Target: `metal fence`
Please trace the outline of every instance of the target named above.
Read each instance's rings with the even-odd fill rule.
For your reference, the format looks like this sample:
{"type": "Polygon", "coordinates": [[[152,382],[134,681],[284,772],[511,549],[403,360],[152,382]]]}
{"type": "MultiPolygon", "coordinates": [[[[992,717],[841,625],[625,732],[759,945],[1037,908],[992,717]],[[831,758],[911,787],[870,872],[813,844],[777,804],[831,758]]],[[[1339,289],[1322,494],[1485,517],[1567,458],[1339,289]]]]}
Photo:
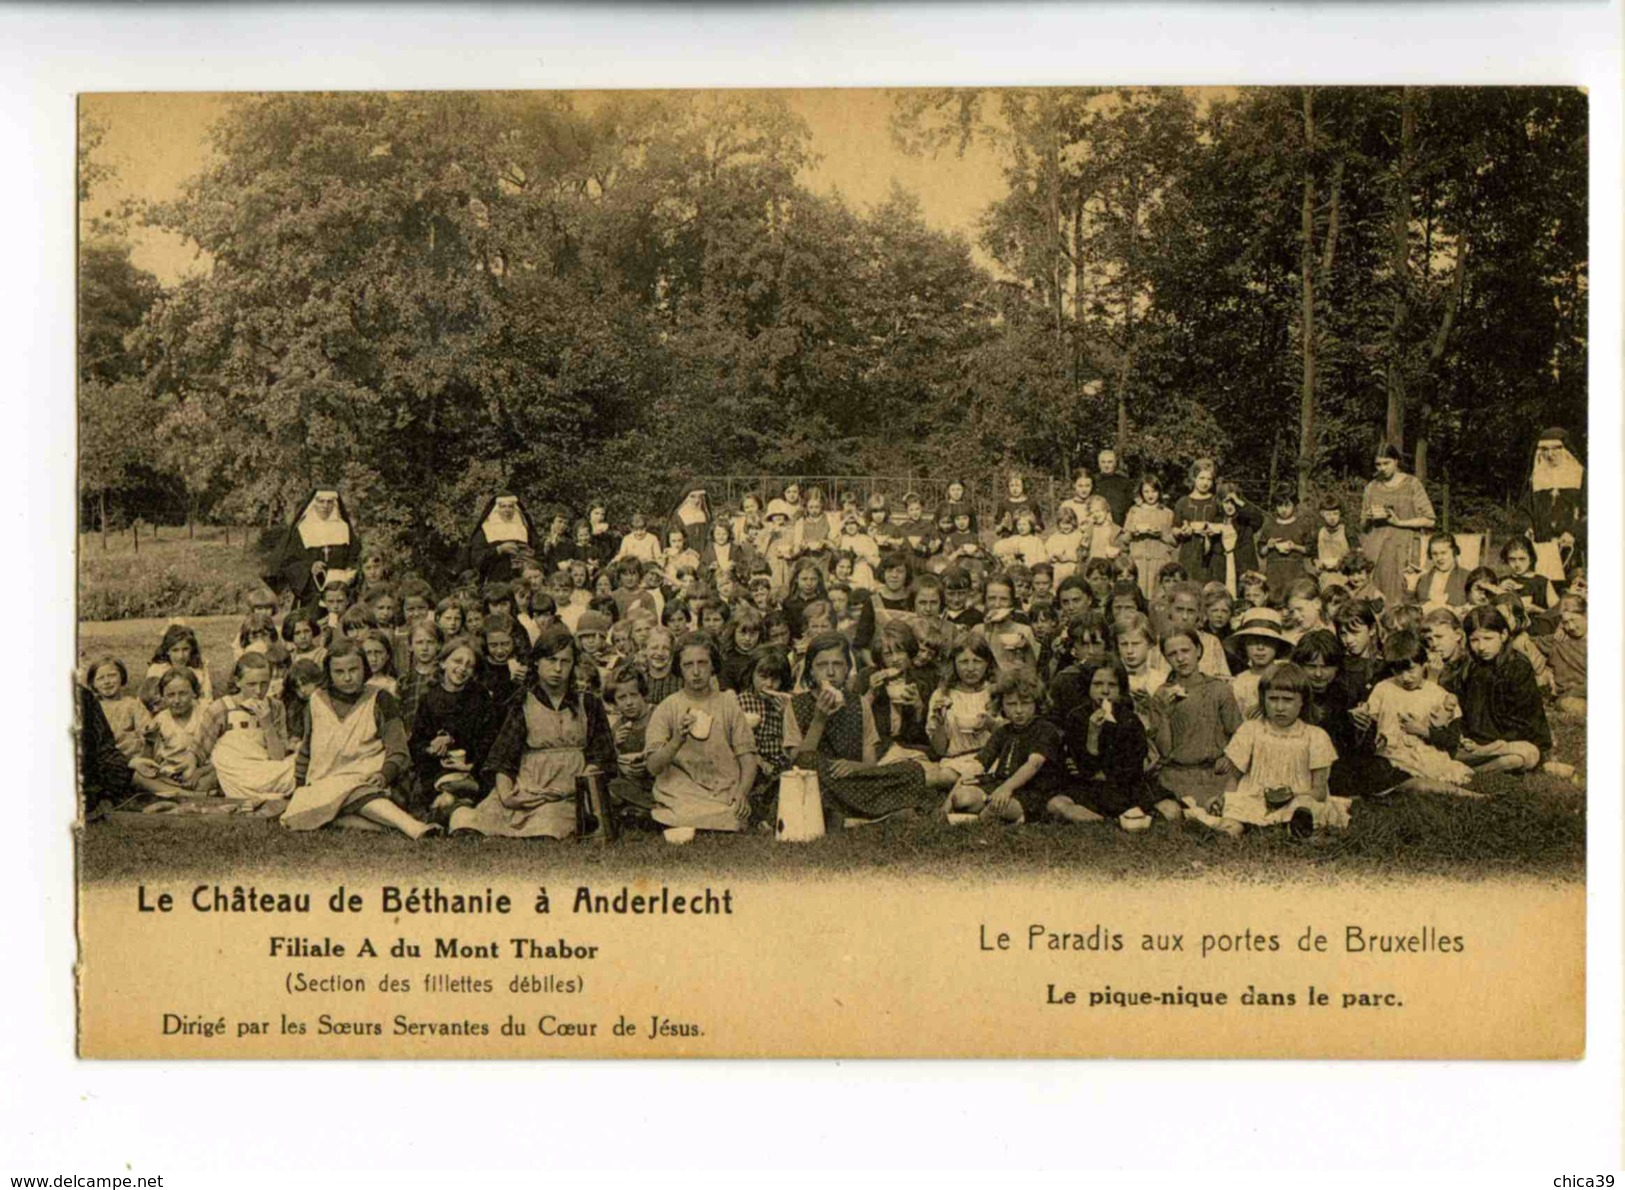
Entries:
{"type": "MultiPolygon", "coordinates": [[[[765,507],[767,501],[781,495],[788,483],[800,484],[803,494],[813,486],[822,490],[827,509],[837,509],[842,493],[854,492],[862,504],[873,494],[882,494],[893,508],[900,510],[906,496],[919,496],[929,514],[946,502],[946,491],[953,478],[865,475],[733,475],[695,477],[685,488],[704,487],[713,505],[737,509],[744,494],[754,494],[765,507]]],[[[979,524],[990,525],[993,513],[1006,494],[1004,475],[962,479],[967,500],[976,511],[979,524]]],[[[1048,515],[1072,493],[1071,477],[1024,474],[1027,492],[1048,515]]],[[[1224,470],[1220,478],[1237,486],[1245,499],[1267,513],[1273,495],[1267,473],[1239,472],[1224,470]]],[[[1450,483],[1431,479],[1424,485],[1435,507],[1441,531],[1462,527],[1453,525],[1450,483]]],[[[1184,475],[1163,474],[1165,502],[1171,504],[1184,494],[1184,475]]],[[[1357,492],[1345,498],[1345,521],[1357,525],[1359,510],[1357,492]]],[[[1294,473],[1286,472],[1276,477],[1277,486],[1295,483],[1294,473]]],[[[1347,480],[1330,485],[1341,494],[1350,488],[1347,480]]]]}
{"type": "MultiPolygon", "coordinates": [[[[686,487],[704,487],[712,503],[736,509],[744,495],[753,494],[763,503],[782,494],[787,484],[798,483],[804,492],[815,486],[823,492],[826,508],[835,509],[843,492],[854,492],[861,504],[874,494],[884,495],[891,506],[899,509],[907,496],[919,496],[929,514],[947,501],[946,491],[955,478],[865,475],[822,476],[816,475],[736,475],[696,477],[686,487]]],[[[966,499],[977,512],[979,523],[988,524],[990,515],[1006,497],[1006,475],[959,479],[966,489],[966,499]]],[[[1027,492],[1048,515],[1073,493],[1071,477],[1023,474],[1027,492]]],[[[1245,498],[1264,507],[1269,482],[1262,476],[1224,474],[1224,478],[1238,484],[1245,498]]],[[[1182,485],[1169,475],[1163,492],[1169,504],[1183,493],[1182,485]]]]}
{"type": "MultiPolygon", "coordinates": [[[[815,486],[822,492],[827,510],[837,509],[841,496],[848,491],[856,495],[861,505],[875,494],[883,495],[891,507],[900,510],[908,496],[920,497],[929,515],[947,501],[947,491],[954,478],[860,475],[835,476],[753,475],[696,477],[688,486],[705,488],[711,503],[737,508],[745,494],[755,495],[765,507],[768,500],[779,497],[791,482],[800,485],[803,496],[815,486]]],[[[966,489],[966,500],[975,509],[980,523],[987,523],[989,516],[1006,494],[1002,478],[960,479],[966,489]]],[[[1070,493],[1070,481],[1048,476],[1025,476],[1027,493],[1046,509],[1052,509],[1070,493]]]]}

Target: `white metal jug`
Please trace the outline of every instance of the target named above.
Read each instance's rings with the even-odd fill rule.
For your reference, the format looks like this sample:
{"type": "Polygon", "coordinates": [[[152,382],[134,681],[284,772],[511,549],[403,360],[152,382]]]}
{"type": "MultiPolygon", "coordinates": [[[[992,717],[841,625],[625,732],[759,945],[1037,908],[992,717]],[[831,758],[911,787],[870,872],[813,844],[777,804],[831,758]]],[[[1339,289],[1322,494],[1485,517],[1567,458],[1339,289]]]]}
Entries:
{"type": "Polygon", "coordinates": [[[790,769],[780,776],[775,838],[779,842],[805,842],[820,838],[826,833],[818,776],[814,770],[790,769]]]}

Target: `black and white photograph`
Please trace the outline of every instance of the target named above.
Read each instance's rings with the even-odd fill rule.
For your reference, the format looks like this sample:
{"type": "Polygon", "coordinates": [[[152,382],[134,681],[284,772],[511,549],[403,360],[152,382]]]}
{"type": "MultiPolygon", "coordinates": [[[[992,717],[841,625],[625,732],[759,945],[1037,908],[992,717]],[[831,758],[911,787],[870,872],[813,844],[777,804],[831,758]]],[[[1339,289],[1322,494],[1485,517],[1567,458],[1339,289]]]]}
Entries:
{"type": "Polygon", "coordinates": [[[517,877],[550,866],[778,879],[912,869],[936,878],[1344,880],[1397,876],[1582,880],[1586,837],[1588,97],[1576,87],[1306,87],[85,95],[79,104],[79,667],[82,879],[344,872],[517,877]]]}

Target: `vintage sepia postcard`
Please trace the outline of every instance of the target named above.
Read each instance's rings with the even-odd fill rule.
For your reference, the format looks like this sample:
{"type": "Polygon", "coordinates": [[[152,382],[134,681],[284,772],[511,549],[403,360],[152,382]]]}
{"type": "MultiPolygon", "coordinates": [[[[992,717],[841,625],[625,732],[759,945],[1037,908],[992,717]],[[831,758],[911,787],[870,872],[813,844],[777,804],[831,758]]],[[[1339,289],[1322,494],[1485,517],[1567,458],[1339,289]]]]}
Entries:
{"type": "Polygon", "coordinates": [[[1066,1057],[1579,1058],[1586,1050],[1588,95],[1563,87],[1302,87],[84,94],[79,101],[78,406],[79,1052],[90,1058],[1066,1057]]]}

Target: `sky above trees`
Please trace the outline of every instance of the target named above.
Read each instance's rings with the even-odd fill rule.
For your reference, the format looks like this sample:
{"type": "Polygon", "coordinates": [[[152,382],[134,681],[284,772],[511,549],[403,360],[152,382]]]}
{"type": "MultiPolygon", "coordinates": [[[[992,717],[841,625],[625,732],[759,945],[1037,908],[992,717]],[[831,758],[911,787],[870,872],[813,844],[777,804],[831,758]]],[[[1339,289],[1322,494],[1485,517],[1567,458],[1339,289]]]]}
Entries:
{"type": "MultiPolygon", "coordinates": [[[[907,153],[894,144],[887,126],[895,105],[889,91],[827,89],[778,92],[808,126],[812,157],[800,179],[816,193],[839,193],[859,208],[886,201],[894,183],[919,196],[924,219],[933,228],[964,233],[975,245],[977,219],[1004,190],[996,154],[987,146],[976,145],[962,157],[951,153],[933,157],[907,153]]],[[[208,128],[226,111],[227,96],[200,93],[86,94],[81,111],[106,126],[106,136],[95,157],[115,172],[93,190],[81,216],[85,220],[129,200],[169,201],[178,196],[182,183],[205,167],[209,155],[208,128]]],[[[148,227],[132,229],[133,262],[169,285],[196,264],[196,249],[177,236],[148,227]]],[[[579,101],[590,102],[594,92],[575,92],[579,101]]]]}
{"type": "MultiPolygon", "coordinates": [[[[1211,454],[1261,502],[1275,479],[1307,496],[1365,475],[1385,433],[1430,477],[1455,475],[1459,492],[1499,501],[1527,476],[1530,443],[1542,425],[1585,426],[1587,318],[1587,100],[1572,88],[1298,88],[1196,94],[1176,88],[925,90],[896,93],[681,92],[269,95],[216,106],[211,154],[170,156],[131,179],[111,122],[86,124],[80,418],[86,497],[118,509],[133,486],[167,484],[188,509],[241,520],[275,519],[315,481],[339,485],[385,540],[445,557],[472,511],[499,485],[577,508],[590,497],[661,504],[699,475],[1064,476],[1108,444],[1175,490],[1192,457],[1211,454]],[[207,254],[209,271],[148,272],[141,255],[156,232],[207,254]],[[951,220],[897,179],[911,170],[954,197],[951,220]],[[100,196],[116,186],[154,188],[158,172],[183,179],[123,209],[100,196]],[[842,133],[833,111],[864,114],[842,133]]],[[[166,128],[167,99],[143,119],[166,128]]]]}

